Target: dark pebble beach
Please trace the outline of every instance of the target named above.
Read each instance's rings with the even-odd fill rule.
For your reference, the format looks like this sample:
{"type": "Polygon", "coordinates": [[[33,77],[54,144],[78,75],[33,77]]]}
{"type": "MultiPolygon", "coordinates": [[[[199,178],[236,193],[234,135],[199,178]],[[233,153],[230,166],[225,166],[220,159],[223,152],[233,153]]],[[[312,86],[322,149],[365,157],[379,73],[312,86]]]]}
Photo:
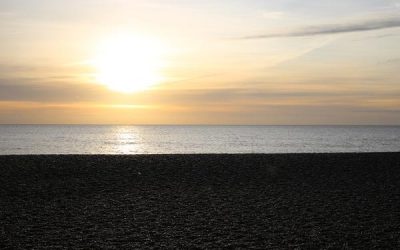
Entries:
{"type": "Polygon", "coordinates": [[[400,249],[400,153],[348,153],[344,154],[271,154],[205,155],[56,155],[0,156],[0,249],[92,249],[173,248],[190,249],[194,248],[279,249],[400,249]]]}

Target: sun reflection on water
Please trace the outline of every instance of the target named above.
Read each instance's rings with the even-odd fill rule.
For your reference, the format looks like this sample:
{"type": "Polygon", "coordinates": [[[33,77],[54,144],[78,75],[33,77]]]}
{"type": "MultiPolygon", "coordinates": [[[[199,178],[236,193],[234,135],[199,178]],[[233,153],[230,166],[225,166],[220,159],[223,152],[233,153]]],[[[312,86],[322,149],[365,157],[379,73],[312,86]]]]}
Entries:
{"type": "Polygon", "coordinates": [[[117,127],[115,133],[117,142],[115,147],[117,152],[123,154],[128,154],[139,153],[141,152],[140,143],[140,139],[141,139],[137,131],[133,130],[128,127],[117,127]]]}

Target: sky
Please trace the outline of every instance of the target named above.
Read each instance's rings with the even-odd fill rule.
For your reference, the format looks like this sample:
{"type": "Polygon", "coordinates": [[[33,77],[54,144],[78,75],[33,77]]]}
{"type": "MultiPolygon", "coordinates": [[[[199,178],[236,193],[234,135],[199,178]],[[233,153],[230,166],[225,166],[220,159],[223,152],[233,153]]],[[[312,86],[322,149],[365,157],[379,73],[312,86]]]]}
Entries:
{"type": "Polygon", "coordinates": [[[247,124],[284,125],[343,124],[400,125],[400,0],[301,0],[276,0],[272,1],[246,0],[193,1],[188,0],[1,0],[0,5],[0,123],[5,124],[247,124]]]}

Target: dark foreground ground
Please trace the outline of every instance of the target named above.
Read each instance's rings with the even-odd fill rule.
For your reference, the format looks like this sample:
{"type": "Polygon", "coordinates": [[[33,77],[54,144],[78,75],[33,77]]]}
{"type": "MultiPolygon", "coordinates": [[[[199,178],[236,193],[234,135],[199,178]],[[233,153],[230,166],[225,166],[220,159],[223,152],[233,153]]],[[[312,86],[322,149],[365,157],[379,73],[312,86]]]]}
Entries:
{"type": "Polygon", "coordinates": [[[300,154],[278,155],[169,155],[121,156],[0,156],[0,249],[54,249],[61,248],[84,249],[167,248],[219,248],[223,247],[242,248],[338,249],[400,249],[400,153],[374,153],[370,154],[300,154]]]}

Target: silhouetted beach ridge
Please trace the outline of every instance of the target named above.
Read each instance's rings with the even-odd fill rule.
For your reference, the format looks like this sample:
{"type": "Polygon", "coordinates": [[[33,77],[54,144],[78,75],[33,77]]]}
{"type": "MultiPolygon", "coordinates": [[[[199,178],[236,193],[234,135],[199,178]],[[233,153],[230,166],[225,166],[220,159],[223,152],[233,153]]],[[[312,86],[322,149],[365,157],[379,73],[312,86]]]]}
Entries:
{"type": "Polygon", "coordinates": [[[289,248],[308,249],[335,248],[394,249],[400,247],[400,153],[334,153],[330,154],[253,154],[143,155],[34,155],[0,156],[0,249],[15,249],[72,248],[77,249],[100,248],[217,248],[224,247],[247,248],[289,248]]]}

